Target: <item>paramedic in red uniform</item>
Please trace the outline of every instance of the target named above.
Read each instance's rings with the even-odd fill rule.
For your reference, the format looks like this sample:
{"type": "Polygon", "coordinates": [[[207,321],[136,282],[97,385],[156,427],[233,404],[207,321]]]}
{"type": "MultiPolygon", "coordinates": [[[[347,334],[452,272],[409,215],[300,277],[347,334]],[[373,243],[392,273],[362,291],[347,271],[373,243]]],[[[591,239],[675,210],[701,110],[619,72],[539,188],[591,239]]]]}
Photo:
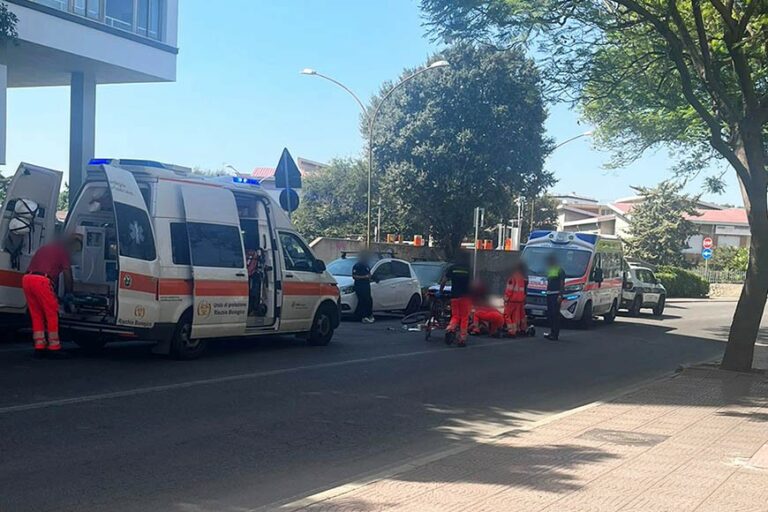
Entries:
{"type": "Polygon", "coordinates": [[[508,335],[514,337],[519,333],[524,332],[527,328],[527,320],[525,310],[526,289],[527,285],[526,280],[526,273],[522,263],[518,263],[513,270],[512,274],[508,280],[504,295],[504,315],[508,335]]]}
{"type": "Polygon", "coordinates": [[[465,264],[463,254],[459,253],[455,263],[450,268],[441,282],[440,291],[441,294],[448,280],[451,284],[451,317],[450,322],[446,330],[447,333],[455,333],[458,329],[458,346],[462,347],[466,346],[469,322],[472,306],[472,299],[470,295],[470,273],[469,266],[465,264]]]}
{"type": "Polygon", "coordinates": [[[82,238],[78,235],[70,235],[42,247],[35,253],[22,280],[22,287],[25,295],[32,324],[34,347],[36,354],[42,354],[46,350],[57,353],[61,348],[58,323],[59,304],[54,286],[58,283],[60,274],[64,277],[65,293],[72,293],[73,283],[71,271],[70,255],[82,250],[82,238]]]}

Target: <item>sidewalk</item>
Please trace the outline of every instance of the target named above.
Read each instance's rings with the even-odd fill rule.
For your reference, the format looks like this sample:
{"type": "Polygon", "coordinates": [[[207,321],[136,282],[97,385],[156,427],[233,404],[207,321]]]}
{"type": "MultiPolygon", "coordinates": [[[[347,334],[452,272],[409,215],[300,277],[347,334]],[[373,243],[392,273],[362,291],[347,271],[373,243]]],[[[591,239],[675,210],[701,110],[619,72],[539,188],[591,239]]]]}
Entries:
{"type": "Polygon", "coordinates": [[[586,407],[530,430],[514,432],[473,446],[430,463],[371,481],[352,484],[285,506],[279,510],[326,511],[441,511],[526,511],[676,511],[768,511],[768,377],[764,374],[739,374],[701,367],[690,369],[673,379],[664,379],[607,403],[586,407]]]}

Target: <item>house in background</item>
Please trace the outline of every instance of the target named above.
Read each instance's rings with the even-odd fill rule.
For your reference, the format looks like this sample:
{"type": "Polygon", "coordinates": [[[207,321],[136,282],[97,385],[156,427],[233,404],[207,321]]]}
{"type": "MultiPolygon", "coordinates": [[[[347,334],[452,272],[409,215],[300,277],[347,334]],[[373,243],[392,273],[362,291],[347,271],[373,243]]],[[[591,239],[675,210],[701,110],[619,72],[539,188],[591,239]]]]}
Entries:
{"type": "MultiPolygon", "coordinates": [[[[275,167],[257,167],[252,171],[251,176],[260,180],[261,186],[271,194],[275,199],[279,201],[280,190],[276,189],[274,176],[276,169],[275,167]]],[[[328,166],[326,164],[303,158],[297,156],[296,163],[302,177],[309,176],[328,166]]],[[[301,198],[302,196],[302,189],[300,188],[295,190],[301,198]]]]}
{"type": "Polygon", "coordinates": [[[70,86],[70,134],[69,181],[71,190],[78,190],[88,162],[94,155],[96,128],[96,92],[98,84],[119,84],[176,81],[178,0],[5,0],[9,10],[17,16],[18,45],[9,45],[0,63],[0,163],[5,163],[6,150],[6,107],[7,87],[70,86]]]}
{"type": "MultiPolygon", "coordinates": [[[[554,195],[553,198],[558,201],[558,229],[564,231],[576,231],[624,237],[628,237],[628,230],[633,208],[644,200],[641,195],[618,199],[610,203],[601,203],[594,199],[574,194],[569,195],[554,195]]],[[[712,237],[715,247],[749,247],[750,233],[745,208],[728,208],[699,200],[698,205],[698,215],[687,218],[699,228],[700,234],[691,237],[688,241],[689,249],[683,251],[693,259],[699,258],[703,248],[702,244],[704,237],[712,237]]]]}

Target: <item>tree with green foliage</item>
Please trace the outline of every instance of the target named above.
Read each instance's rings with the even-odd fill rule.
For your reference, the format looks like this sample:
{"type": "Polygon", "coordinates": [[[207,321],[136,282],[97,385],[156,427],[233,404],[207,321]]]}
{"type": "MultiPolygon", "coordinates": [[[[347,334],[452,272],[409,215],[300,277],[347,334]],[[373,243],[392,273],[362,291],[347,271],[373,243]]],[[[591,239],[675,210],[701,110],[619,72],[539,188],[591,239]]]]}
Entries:
{"type": "MultiPolygon", "coordinates": [[[[303,178],[303,196],[299,207],[292,217],[293,222],[299,232],[309,239],[321,236],[332,237],[364,238],[366,233],[367,187],[367,162],[359,159],[333,159],[327,166],[303,178]]],[[[382,232],[399,232],[401,228],[393,223],[394,217],[387,212],[382,214],[382,232]]],[[[375,204],[374,206],[374,219],[378,212],[375,204]]]]}
{"type": "Polygon", "coordinates": [[[745,272],[747,268],[749,259],[749,249],[745,247],[718,246],[714,248],[713,257],[708,263],[708,269],[716,271],[745,272]]]}
{"type": "MultiPolygon", "coordinates": [[[[473,208],[484,207],[489,218],[508,219],[516,215],[515,199],[519,196],[535,196],[554,183],[551,174],[543,170],[543,161],[551,145],[544,134],[545,109],[540,86],[541,78],[532,61],[517,50],[500,51],[486,47],[463,44],[449,48],[428,62],[444,59],[450,62],[450,67],[434,72],[423,73],[393,93],[381,107],[374,139],[376,169],[374,203],[380,198],[387,218],[415,233],[429,234],[451,255],[473,228],[473,208]]],[[[376,106],[393,84],[386,83],[371,103],[376,106]]],[[[407,68],[401,76],[409,76],[415,71],[407,68]]]]}
{"type": "Polygon", "coordinates": [[[688,217],[697,214],[697,200],[681,193],[682,185],[678,183],[663,182],[654,188],[634,187],[643,199],[631,211],[628,233],[628,237],[623,240],[627,256],[640,259],[656,265],[667,265],[681,267],[689,266],[682,251],[689,248],[688,240],[699,232],[696,226],[688,217]]]}
{"type": "MultiPolygon", "coordinates": [[[[713,158],[725,159],[733,169],[740,185],[752,234],[747,277],[730,330],[723,367],[736,370],[750,370],[753,360],[754,346],[768,294],[768,175],[766,171],[768,114],[768,3],[764,0],[691,0],[686,2],[653,0],[420,0],[433,35],[452,40],[481,40],[504,46],[535,43],[551,97],[571,100],[579,105],[586,119],[597,126],[596,141],[613,150],[618,165],[632,160],[651,148],[667,146],[682,158],[675,172],[685,175],[702,171],[713,158]]],[[[723,190],[719,175],[706,176],[710,189],[723,190]]]]}
{"type": "Polygon", "coordinates": [[[522,213],[522,222],[521,241],[525,244],[532,230],[553,230],[557,229],[558,223],[558,205],[557,200],[546,194],[540,196],[526,199],[522,213]]]}
{"type": "Polygon", "coordinates": [[[69,201],[70,191],[69,184],[65,183],[59,195],[57,208],[61,211],[67,211],[69,208],[69,201]]]}

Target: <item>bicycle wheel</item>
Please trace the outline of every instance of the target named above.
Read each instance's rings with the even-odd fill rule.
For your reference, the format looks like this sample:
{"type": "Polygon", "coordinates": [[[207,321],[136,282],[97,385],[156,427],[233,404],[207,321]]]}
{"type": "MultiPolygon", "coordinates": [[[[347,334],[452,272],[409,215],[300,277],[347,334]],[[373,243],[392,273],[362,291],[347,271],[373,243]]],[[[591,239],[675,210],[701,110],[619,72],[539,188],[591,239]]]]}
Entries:
{"type": "Polygon", "coordinates": [[[427,317],[427,313],[423,312],[416,312],[405,316],[401,319],[401,323],[405,325],[410,325],[427,322],[427,317]]]}

